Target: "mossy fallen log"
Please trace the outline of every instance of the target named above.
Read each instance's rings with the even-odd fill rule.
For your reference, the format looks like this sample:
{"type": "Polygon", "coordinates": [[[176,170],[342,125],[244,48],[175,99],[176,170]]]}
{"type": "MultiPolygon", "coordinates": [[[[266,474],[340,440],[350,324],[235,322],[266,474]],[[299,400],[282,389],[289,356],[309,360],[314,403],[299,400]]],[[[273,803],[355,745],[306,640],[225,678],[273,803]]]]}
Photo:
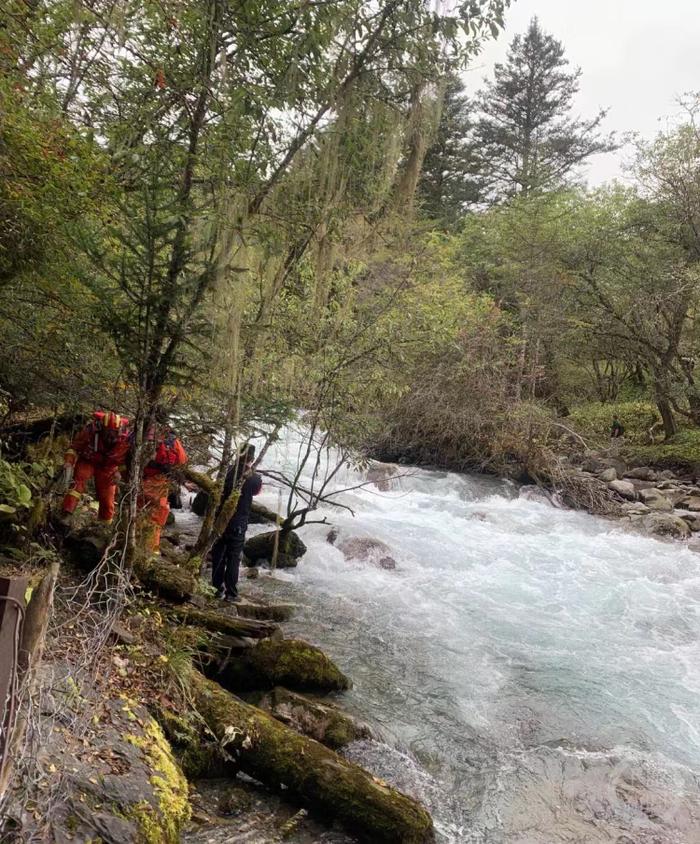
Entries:
{"type": "Polygon", "coordinates": [[[282,634],[278,625],[270,621],[251,619],[188,606],[170,608],[170,614],[185,623],[223,634],[257,639],[274,638],[281,638],[282,634]]]}
{"type": "Polygon", "coordinates": [[[160,557],[152,557],[134,560],[134,572],[143,585],[161,597],[176,603],[181,603],[190,600],[196,592],[197,582],[193,573],[160,557]]]}
{"type": "Polygon", "coordinates": [[[364,841],[376,844],[427,844],[434,841],[433,825],[429,813],[415,801],[378,780],[359,767],[343,759],[319,743],[298,734],[262,711],[241,701],[198,672],[193,672],[192,695],[197,710],[238,768],[247,774],[275,788],[284,785],[288,793],[313,808],[327,818],[338,821],[364,841]]]}
{"type": "Polygon", "coordinates": [[[368,725],[359,722],[335,705],[326,701],[316,700],[281,687],[276,687],[271,691],[265,694],[257,701],[256,705],[283,723],[301,733],[335,750],[341,748],[354,741],[372,738],[372,732],[368,725]]]}
{"type": "Polygon", "coordinates": [[[224,687],[233,691],[250,691],[271,689],[276,686],[282,686],[297,691],[309,691],[323,693],[346,690],[351,687],[351,682],[340,670],[320,649],[301,640],[275,640],[267,639],[235,660],[226,660],[218,666],[212,666],[208,672],[224,687]]]}

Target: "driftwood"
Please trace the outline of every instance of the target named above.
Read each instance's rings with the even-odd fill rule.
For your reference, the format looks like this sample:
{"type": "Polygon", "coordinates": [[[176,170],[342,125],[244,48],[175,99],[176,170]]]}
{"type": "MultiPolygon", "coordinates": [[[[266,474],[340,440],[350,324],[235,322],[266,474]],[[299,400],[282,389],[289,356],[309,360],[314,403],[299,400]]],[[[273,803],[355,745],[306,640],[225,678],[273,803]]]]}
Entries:
{"type": "Polygon", "coordinates": [[[281,637],[280,627],[269,621],[251,619],[228,615],[214,611],[203,610],[188,606],[172,607],[169,612],[184,623],[232,636],[238,636],[257,639],[281,637]]]}
{"type": "Polygon", "coordinates": [[[218,665],[211,665],[208,671],[221,685],[233,691],[253,691],[270,689],[276,686],[282,686],[297,691],[309,691],[323,693],[348,689],[351,685],[350,681],[320,649],[303,641],[290,639],[276,640],[267,639],[235,660],[224,660],[218,665]]]}
{"type": "Polygon", "coordinates": [[[418,803],[378,780],[357,766],[345,760],[319,743],[299,735],[267,714],[247,704],[195,671],[192,680],[192,695],[197,710],[232,760],[234,767],[275,788],[284,785],[288,793],[331,819],[336,819],[364,841],[376,844],[427,844],[435,839],[430,815],[418,803]]]}

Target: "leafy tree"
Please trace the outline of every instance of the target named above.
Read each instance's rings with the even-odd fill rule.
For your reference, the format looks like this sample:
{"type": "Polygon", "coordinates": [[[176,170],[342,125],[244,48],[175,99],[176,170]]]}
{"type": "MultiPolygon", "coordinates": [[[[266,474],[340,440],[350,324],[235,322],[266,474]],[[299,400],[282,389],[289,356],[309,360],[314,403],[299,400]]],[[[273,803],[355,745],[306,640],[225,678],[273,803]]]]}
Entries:
{"type": "Polygon", "coordinates": [[[612,138],[602,136],[599,131],[605,111],[585,120],[571,115],[574,99],[579,87],[580,70],[567,70],[568,64],[562,43],[542,30],[534,17],[526,33],[513,38],[505,64],[496,64],[494,81],[488,83],[477,99],[478,118],[473,135],[474,148],[479,157],[484,190],[495,200],[559,187],[569,178],[576,167],[592,155],[614,149],[612,138]]]}

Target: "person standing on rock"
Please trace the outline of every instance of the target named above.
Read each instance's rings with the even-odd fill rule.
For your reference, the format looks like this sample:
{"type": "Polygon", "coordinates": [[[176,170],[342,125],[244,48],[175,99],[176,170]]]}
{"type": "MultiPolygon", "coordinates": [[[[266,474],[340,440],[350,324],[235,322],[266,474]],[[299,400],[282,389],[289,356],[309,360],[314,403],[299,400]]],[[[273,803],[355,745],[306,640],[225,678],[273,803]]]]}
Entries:
{"type": "Polygon", "coordinates": [[[215,542],[212,548],[212,583],[217,593],[217,597],[233,602],[238,600],[237,588],[241,558],[252,505],[252,498],[260,493],[262,486],[262,477],[253,470],[255,447],[247,444],[240,450],[237,462],[229,470],[226,476],[221,500],[216,516],[218,517],[225,503],[238,486],[240,491],[235,510],[219,538],[215,542]]]}

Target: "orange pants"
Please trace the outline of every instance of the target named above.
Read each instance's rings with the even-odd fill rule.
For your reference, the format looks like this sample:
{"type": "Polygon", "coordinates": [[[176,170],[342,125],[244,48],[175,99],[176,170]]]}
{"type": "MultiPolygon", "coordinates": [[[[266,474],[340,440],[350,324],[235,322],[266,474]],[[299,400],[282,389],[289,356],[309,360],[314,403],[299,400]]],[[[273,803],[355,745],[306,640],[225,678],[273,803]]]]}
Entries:
{"type": "Polygon", "coordinates": [[[116,470],[114,466],[102,467],[79,459],[75,465],[73,479],[70,489],[64,498],[62,507],[65,513],[74,513],[81,496],[85,493],[88,480],[94,476],[96,493],[99,504],[98,519],[105,522],[111,522],[115,509],[116,485],[113,480],[116,470]]]}
{"type": "Polygon", "coordinates": [[[151,523],[149,539],[149,546],[151,551],[157,552],[160,547],[161,532],[162,528],[166,524],[170,509],[168,501],[169,479],[162,473],[143,478],[142,493],[140,504],[148,514],[151,523]]]}

